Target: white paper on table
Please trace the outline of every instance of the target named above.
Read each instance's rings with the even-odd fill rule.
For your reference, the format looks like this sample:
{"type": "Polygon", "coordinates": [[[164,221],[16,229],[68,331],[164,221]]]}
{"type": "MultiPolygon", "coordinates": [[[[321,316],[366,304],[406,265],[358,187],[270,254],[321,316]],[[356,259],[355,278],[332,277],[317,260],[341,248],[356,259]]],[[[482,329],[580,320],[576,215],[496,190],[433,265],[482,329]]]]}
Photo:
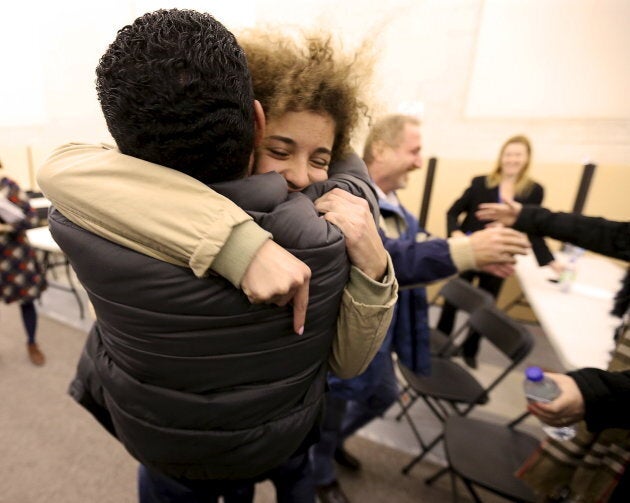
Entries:
{"type": "Polygon", "coordinates": [[[571,285],[571,292],[590,297],[603,299],[608,300],[614,298],[614,293],[608,290],[601,288],[576,282],[571,285]]]}

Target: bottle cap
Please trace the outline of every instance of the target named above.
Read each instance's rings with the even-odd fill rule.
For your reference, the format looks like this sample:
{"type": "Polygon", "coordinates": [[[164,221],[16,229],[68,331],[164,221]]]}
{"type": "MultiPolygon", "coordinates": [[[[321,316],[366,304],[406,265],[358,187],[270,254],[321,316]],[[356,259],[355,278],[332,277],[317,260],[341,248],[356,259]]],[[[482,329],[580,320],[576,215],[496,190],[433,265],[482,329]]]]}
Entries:
{"type": "Polygon", "coordinates": [[[536,366],[531,366],[526,368],[525,373],[526,378],[531,381],[536,382],[540,381],[542,380],[544,376],[544,372],[543,371],[540,367],[536,366]]]}

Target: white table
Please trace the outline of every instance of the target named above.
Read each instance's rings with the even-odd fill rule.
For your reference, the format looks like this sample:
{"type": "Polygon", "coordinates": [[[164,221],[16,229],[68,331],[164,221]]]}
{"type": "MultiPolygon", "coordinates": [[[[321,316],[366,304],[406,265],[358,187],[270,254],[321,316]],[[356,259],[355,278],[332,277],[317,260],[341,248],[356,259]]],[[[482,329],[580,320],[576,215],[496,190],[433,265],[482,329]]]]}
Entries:
{"type": "Polygon", "coordinates": [[[38,217],[39,221],[39,225],[46,225],[48,216],[48,211],[51,205],[51,201],[44,197],[34,197],[29,199],[29,203],[31,207],[36,213],[38,217]]]}
{"type": "Polygon", "coordinates": [[[32,247],[43,252],[43,264],[46,276],[50,270],[56,280],[55,268],[61,266],[64,268],[68,286],[49,280],[49,285],[58,289],[72,293],[76,300],[79,307],[80,319],[84,319],[84,307],[71,274],[69,260],[54,239],[51,234],[48,226],[43,226],[26,230],[27,237],[32,247]]]}
{"type": "Polygon", "coordinates": [[[51,205],[51,203],[47,198],[43,197],[35,197],[37,198],[32,198],[28,201],[30,206],[35,209],[49,208],[51,205]]]}
{"type": "MultiPolygon", "coordinates": [[[[516,272],[523,291],[527,299],[557,355],[567,370],[584,367],[595,367],[605,369],[610,359],[610,353],[614,346],[613,337],[614,330],[621,320],[609,314],[612,308],[614,295],[621,286],[620,282],[624,275],[624,269],[605,257],[588,254],[578,258],[576,265],[576,278],[569,293],[561,293],[559,284],[549,281],[557,275],[548,267],[539,267],[532,253],[517,258],[516,272]]],[[[564,260],[561,253],[559,259],[564,260]]]]}
{"type": "Polygon", "coordinates": [[[48,226],[38,227],[25,230],[30,243],[33,247],[47,252],[56,253],[63,253],[59,246],[53,238],[48,226]]]}

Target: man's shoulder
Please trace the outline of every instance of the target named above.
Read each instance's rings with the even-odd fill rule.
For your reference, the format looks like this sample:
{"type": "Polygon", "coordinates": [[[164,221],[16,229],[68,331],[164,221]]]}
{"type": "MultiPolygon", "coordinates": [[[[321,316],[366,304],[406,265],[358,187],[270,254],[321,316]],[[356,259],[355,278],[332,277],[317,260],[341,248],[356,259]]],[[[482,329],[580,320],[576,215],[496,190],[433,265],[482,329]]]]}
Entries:
{"type": "Polygon", "coordinates": [[[255,221],[264,229],[272,233],[275,241],[283,247],[295,250],[316,250],[320,253],[327,249],[345,248],[343,235],[337,227],[320,217],[312,201],[302,193],[292,193],[285,201],[278,205],[271,211],[264,213],[250,213],[255,221]]]}

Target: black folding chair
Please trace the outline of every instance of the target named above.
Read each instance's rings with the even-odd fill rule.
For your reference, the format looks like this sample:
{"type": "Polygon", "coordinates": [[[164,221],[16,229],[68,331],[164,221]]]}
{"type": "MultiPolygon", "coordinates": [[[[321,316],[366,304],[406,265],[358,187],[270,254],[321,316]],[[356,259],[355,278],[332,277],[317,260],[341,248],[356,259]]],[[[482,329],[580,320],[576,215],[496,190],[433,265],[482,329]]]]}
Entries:
{"type": "MultiPolygon", "coordinates": [[[[449,357],[456,355],[458,348],[456,342],[459,336],[469,327],[469,319],[472,312],[483,306],[490,306],[494,304],[494,299],[489,293],[458,277],[454,277],[444,284],[429,304],[434,305],[441,299],[451,304],[468,315],[468,319],[450,334],[446,334],[436,327],[430,327],[430,346],[432,356],[449,357]]],[[[418,395],[409,392],[409,383],[401,382],[402,390],[399,402],[402,411],[395,417],[396,421],[400,421],[405,413],[416,402],[418,395]]]]}
{"type": "Polygon", "coordinates": [[[494,423],[468,417],[454,416],[447,418],[444,430],[444,442],[448,465],[426,481],[429,485],[446,472],[450,472],[452,479],[453,501],[457,503],[456,477],[461,479],[476,503],[482,502],[475,487],[481,487],[511,501],[522,503],[534,503],[537,499],[532,489],[515,476],[515,472],[522,466],[525,461],[538,447],[540,441],[533,436],[514,428],[530,413],[526,412],[507,425],[494,423]]]}
{"type": "MultiPolygon", "coordinates": [[[[488,402],[490,392],[530,353],[534,343],[533,336],[523,325],[513,320],[494,306],[484,306],[473,311],[469,319],[470,327],[479,333],[506,357],[507,363],[488,385],[484,386],[467,370],[452,359],[435,356],[431,358],[431,376],[419,376],[399,361],[398,366],[407,385],[406,393],[413,395],[414,400],[420,397],[443,425],[449,416],[455,415],[464,417],[475,407],[488,402]]],[[[444,438],[444,431],[427,443],[422,438],[409,413],[409,406],[403,408],[401,414],[405,416],[420,447],[420,453],[401,470],[405,474],[444,438]]]]}

